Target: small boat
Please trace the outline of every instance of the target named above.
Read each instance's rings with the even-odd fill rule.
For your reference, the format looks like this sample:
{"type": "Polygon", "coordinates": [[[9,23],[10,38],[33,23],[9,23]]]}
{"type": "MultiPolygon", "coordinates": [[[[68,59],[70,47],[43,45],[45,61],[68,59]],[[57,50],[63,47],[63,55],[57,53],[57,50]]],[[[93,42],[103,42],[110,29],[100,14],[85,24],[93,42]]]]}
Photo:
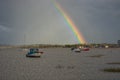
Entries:
{"type": "Polygon", "coordinates": [[[26,57],[41,57],[41,52],[39,52],[39,49],[37,49],[31,48],[27,54],[26,53],[26,57]]]}
{"type": "Polygon", "coordinates": [[[76,52],[81,52],[81,49],[79,48],[77,48],[72,51],[76,52]]]}
{"type": "Polygon", "coordinates": [[[82,51],[89,51],[89,48],[82,48],[82,51]]]}
{"type": "Polygon", "coordinates": [[[81,49],[79,48],[71,48],[72,51],[77,52],[81,52],[81,49]]]}

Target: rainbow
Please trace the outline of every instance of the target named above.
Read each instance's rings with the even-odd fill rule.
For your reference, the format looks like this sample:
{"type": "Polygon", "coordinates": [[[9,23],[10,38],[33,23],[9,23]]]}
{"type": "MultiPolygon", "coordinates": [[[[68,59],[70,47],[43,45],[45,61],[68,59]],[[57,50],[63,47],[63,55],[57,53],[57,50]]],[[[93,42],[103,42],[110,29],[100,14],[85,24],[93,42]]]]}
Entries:
{"type": "Polygon", "coordinates": [[[54,0],[52,0],[56,8],[61,14],[64,18],[68,24],[70,29],[72,30],[77,39],[79,43],[83,44],[87,43],[86,42],[83,36],[82,37],[82,33],[78,31],[80,30],[77,29],[77,27],[69,16],[59,4],[59,3],[54,0]]]}

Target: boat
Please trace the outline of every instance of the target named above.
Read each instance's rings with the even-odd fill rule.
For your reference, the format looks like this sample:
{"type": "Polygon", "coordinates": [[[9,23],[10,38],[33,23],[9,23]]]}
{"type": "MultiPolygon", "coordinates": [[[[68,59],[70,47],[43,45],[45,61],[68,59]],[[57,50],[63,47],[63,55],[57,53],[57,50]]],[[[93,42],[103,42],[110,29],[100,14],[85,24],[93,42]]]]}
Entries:
{"type": "Polygon", "coordinates": [[[80,50],[85,51],[89,51],[91,49],[87,48],[83,48],[80,50]]]}
{"type": "Polygon", "coordinates": [[[41,57],[41,52],[39,52],[39,49],[33,48],[32,47],[26,55],[26,57],[41,57]]]}
{"type": "Polygon", "coordinates": [[[77,52],[81,52],[81,49],[79,48],[71,48],[72,51],[77,52]]]}
{"type": "Polygon", "coordinates": [[[72,51],[76,52],[81,52],[81,49],[79,48],[77,48],[72,51]]]}

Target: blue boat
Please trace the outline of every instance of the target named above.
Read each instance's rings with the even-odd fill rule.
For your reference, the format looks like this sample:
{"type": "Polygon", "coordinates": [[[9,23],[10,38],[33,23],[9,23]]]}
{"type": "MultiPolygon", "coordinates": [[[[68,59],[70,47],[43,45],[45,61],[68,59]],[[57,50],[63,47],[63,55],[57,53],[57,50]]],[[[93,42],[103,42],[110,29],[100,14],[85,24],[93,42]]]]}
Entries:
{"type": "Polygon", "coordinates": [[[41,57],[41,52],[40,54],[39,49],[35,48],[31,48],[27,54],[26,53],[26,57],[41,57]]]}

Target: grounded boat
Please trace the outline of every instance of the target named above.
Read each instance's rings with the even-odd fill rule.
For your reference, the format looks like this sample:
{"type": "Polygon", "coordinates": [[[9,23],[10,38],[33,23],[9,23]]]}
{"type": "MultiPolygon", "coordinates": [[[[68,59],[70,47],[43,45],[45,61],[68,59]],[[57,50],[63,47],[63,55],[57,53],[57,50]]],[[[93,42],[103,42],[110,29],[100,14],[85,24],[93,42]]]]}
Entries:
{"type": "Polygon", "coordinates": [[[87,48],[83,48],[80,50],[85,51],[89,51],[91,49],[87,48]]]}
{"type": "Polygon", "coordinates": [[[28,53],[27,52],[26,57],[41,57],[41,52],[39,52],[39,49],[32,49],[34,48],[30,49],[28,53]]]}
{"type": "Polygon", "coordinates": [[[85,51],[89,51],[91,49],[87,48],[84,48],[78,47],[76,48],[71,48],[72,51],[77,52],[85,51]]]}
{"type": "Polygon", "coordinates": [[[71,48],[72,51],[77,52],[81,52],[81,49],[79,48],[71,48]]]}
{"type": "Polygon", "coordinates": [[[74,52],[81,52],[81,49],[80,48],[76,48],[75,50],[74,48],[74,52]]]}

